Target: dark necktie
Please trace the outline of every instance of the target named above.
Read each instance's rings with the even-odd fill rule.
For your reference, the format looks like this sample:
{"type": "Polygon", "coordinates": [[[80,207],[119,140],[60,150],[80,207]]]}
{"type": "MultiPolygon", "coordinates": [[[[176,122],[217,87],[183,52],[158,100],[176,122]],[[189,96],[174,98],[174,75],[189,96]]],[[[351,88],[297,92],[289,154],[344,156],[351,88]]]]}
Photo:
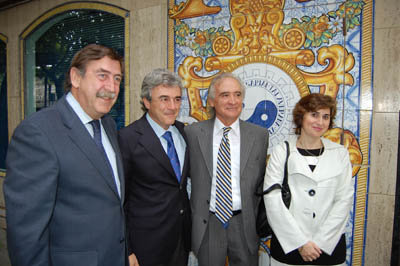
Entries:
{"type": "Polygon", "coordinates": [[[171,133],[170,131],[166,131],[162,136],[166,140],[168,144],[167,149],[167,154],[170,160],[170,161],[175,173],[178,180],[180,183],[181,175],[180,164],[174,144],[171,133]]]}
{"type": "Polygon", "coordinates": [[[101,152],[105,157],[107,164],[111,172],[113,177],[116,184],[118,193],[120,193],[119,189],[118,188],[119,185],[114,175],[114,173],[111,165],[101,140],[101,129],[99,120],[93,120],[89,122],[92,125],[94,134],[93,137],[94,140],[96,144],[101,152]]]}
{"type": "Polygon", "coordinates": [[[231,168],[231,163],[230,144],[228,134],[232,127],[224,127],[223,137],[219,148],[217,160],[216,181],[216,209],[215,213],[216,217],[220,220],[224,227],[227,228],[229,224],[229,220],[232,216],[233,211],[232,200],[231,168]]]}

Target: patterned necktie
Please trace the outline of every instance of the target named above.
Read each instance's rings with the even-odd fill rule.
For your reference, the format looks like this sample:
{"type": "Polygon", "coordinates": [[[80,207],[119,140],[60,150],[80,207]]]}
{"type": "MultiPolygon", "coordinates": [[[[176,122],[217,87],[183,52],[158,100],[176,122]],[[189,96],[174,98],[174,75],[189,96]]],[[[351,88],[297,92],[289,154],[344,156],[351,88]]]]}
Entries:
{"type": "Polygon", "coordinates": [[[233,211],[232,202],[232,195],[231,172],[231,165],[230,144],[228,136],[228,133],[231,129],[231,127],[224,127],[223,137],[219,148],[217,160],[216,183],[216,210],[215,215],[221,222],[226,229],[229,223],[229,220],[232,216],[233,211]]]}
{"type": "Polygon", "coordinates": [[[169,158],[174,171],[179,182],[180,182],[181,176],[180,164],[174,144],[171,133],[170,131],[166,131],[162,137],[166,140],[168,144],[167,149],[167,154],[169,158]]]}
{"type": "Polygon", "coordinates": [[[118,179],[116,178],[115,178],[113,170],[107,155],[101,140],[101,129],[99,120],[94,120],[90,121],[90,123],[92,125],[93,131],[94,133],[93,138],[96,144],[102,153],[105,157],[107,164],[111,172],[116,184],[118,193],[120,196],[120,187],[119,189],[120,184],[118,179]]]}

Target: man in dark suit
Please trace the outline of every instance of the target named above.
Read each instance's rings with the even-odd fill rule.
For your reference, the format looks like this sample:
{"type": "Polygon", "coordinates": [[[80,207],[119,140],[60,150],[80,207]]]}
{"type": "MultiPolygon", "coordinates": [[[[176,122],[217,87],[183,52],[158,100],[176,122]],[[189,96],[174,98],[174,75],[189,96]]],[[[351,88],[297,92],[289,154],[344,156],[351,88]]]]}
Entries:
{"type": "Polygon", "coordinates": [[[188,255],[190,248],[191,217],[190,205],[186,188],[189,163],[186,136],[183,129],[184,125],[176,120],[180,109],[181,102],[182,86],[180,78],[166,69],[155,69],[144,77],[141,90],[142,107],[146,112],[140,119],[119,131],[119,142],[123,159],[127,187],[126,194],[126,211],[129,247],[136,255],[141,266],[186,266],[188,262],[188,255]]]}
{"type": "Polygon", "coordinates": [[[193,215],[192,248],[199,261],[199,266],[223,266],[227,256],[230,266],[258,266],[258,254],[259,238],[256,233],[256,217],[260,198],[255,195],[258,185],[262,186],[262,182],[265,171],[268,142],[268,131],[263,128],[239,119],[242,108],[245,88],[239,78],[230,73],[223,73],[213,79],[209,88],[208,101],[215,114],[214,118],[187,126],[185,130],[188,136],[190,151],[191,203],[193,215]]]}
{"type": "Polygon", "coordinates": [[[123,61],[112,49],[99,45],[92,44],[85,47],[74,56],[66,78],[65,87],[67,93],[55,105],[35,113],[26,119],[16,128],[9,147],[6,161],[7,171],[4,186],[6,209],[8,248],[12,266],[35,266],[39,265],[74,266],[123,266],[127,265],[123,203],[125,187],[123,178],[124,174],[117,139],[116,125],[112,118],[107,115],[117,98],[122,77],[123,61]]]}

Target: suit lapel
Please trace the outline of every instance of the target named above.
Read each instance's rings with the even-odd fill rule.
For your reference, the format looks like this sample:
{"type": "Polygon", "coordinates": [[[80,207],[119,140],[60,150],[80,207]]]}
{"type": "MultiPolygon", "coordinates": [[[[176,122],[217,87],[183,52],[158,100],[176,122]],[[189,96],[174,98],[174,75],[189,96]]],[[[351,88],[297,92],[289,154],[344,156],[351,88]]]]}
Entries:
{"type": "Polygon", "coordinates": [[[247,163],[250,153],[253,147],[255,138],[251,136],[253,135],[253,134],[247,125],[241,120],[239,120],[240,132],[240,177],[245,176],[243,172],[247,163]]]}
{"type": "Polygon", "coordinates": [[[113,127],[114,127],[114,125],[109,123],[109,118],[104,118],[106,119],[102,119],[104,130],[105,130],[109,140],[115,153],[116,159],[117,168],[119,181],[120,181],[120,187],[122,203],[123,204],[125,196],[125,181],[122,162],[122,159],[118,143],[116,131],[113,127]]]}
{"type": "Polygon", "coordinates": [[[76,144],[76,145],[98,171],[100,176],[105,180],[108,185],[114,192],[119,199],[119,197],[116,186],[115,181],[107,163],[105,158],[99,152],[99,150],[86,128],[82,123],[80,119],[69,105],[64,96],[57,105],[57,109],[58,109],[62,118],[64,124],[68,130],[68,134],[72,142],[76,144]]]}
{"type": "Polygon", "coordinates": [[[181,183],[182,183],[184,178],[187,177],[189,168],[189,155],[188,148],[187,144],[188,142],[186,134],[184,130],[184,125],[181,123],[176,122],[175,125],[178,130],[184,139],[186,144],[184,159],[184,162],[179,162],[182,163],[183,163],[181,179],[181,183]]]}
{"type": "Polygon", "coordinates": [[[149,153],[152,156],[168,171],[175,181],[177,180],[175,173],[172,167],[168,156],[164,150],[159,139],[150,125],[144,115],[139,121],[139,124],[137,130],[141,137],[139,140],[139,142],[149,153]]]}
{"type": "Polygon", "coordinates": [[[215,119],[211,119],[203,122],[200,134],[198,136],[199,146],[208,170],[210,179],[212,178],[213,174],[213,132],[215,119]]]}

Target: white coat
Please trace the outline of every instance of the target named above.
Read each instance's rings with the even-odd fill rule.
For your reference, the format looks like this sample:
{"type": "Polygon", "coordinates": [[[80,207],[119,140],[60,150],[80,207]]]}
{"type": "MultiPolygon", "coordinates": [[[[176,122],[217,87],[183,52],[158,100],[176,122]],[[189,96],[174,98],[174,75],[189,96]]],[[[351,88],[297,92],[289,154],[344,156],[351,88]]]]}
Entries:
{"type": "MultiPolygon", "coordinates": [[[[298,151],[296,147],[297,136],[289,139],[290,155],[288,161],[288,181],[292,196],[289,211],[282,201],[280,190],[274,190],[264,196],[265,204],[269,223],[286,254],[304,245],[309,241],[314,241],[326,254],[331,255],[344,231],[349,215],[353,200],[354,186],[352,180],[352,168],[348,152],[344,147],[325,138],[321,138],[324,146],[324,150],[313,172],[304,157],[298,151]]],[[[264,190],[276,183],[283,184],[284,164],[286,157],[286,145],[282,143],[275,147],[271,154],[267,167],[264,182],[264,190]]]]}

